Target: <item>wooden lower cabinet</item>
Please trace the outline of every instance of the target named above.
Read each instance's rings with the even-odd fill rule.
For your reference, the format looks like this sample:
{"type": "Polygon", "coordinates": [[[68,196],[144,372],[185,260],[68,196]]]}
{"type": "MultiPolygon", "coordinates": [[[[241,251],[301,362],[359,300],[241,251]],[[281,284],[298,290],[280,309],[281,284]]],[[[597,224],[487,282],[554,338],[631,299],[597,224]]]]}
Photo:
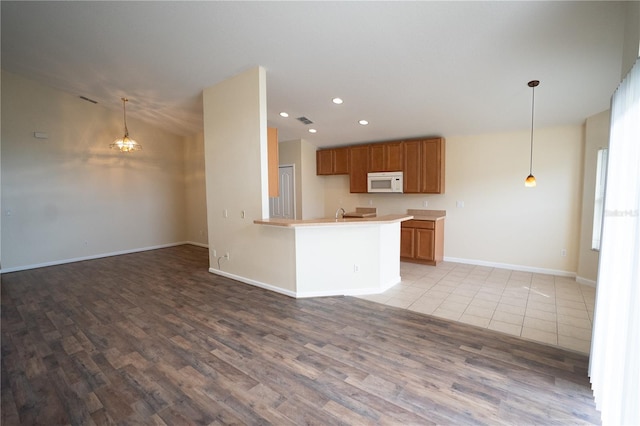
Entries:
{"type": "Polygon", "coordinates": [[[401,241],[400,256],[403,260],[407,258],[414,258],[414,240],[415,238],[414,233],[415,229],[401,226],[401,241]]]}
{"type": "Polygon", "coordinates": [[[401,227],[401,237],[400,256],[402,261],[427,264],[432,265],[436,265],[443,260],[444,234],[444,220],[410,220],[402,222],[401,227]]]}
{"type": "Polygon", "coordinates": [[[435,229],[421,229],[417,228],[419,229],[415,229],[415,238],[414,242],[415,248],[415,259],[419,260],[428,261],[435,261],[435,229]]]}

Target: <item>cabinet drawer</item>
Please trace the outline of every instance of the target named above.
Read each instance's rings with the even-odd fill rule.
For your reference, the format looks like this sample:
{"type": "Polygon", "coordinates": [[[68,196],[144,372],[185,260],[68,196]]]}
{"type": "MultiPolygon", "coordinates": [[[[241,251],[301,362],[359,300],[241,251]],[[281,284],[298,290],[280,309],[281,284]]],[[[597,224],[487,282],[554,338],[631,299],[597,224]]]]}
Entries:
{"type": "Polygon", "coordinates": [[[401,227],[406,228],[410,228],[431,229],[435,229],[435,223],[434,221],[424,220],[409,220],[401,223],[401,227]]]}

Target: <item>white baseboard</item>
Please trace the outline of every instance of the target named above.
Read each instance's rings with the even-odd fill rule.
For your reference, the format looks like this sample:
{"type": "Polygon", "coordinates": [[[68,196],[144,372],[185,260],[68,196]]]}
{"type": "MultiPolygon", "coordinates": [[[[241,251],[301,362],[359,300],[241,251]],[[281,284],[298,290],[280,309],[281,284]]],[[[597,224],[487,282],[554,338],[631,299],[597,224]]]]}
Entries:
{"type": "Polygon", "coordinates": [[[379,288],[370,287],[370,288],[355,289],[348,291],[338,291],[332,290],[320,291],[300,292],[296,292],[296,298],[328,297],[335,296],[352,296],[367,295],[378,294],[383,291],[379,288]]]}
{"type": "Polygon", "coordinates": [[[299,292],[288,290],[258,281],[226,272],[213,268],[209,268],[209,272],[214,274],[223,276],[240,282],[272,291],[291,297],[299,299],[302,298],[323,297],[338,296],[349,296],[368,295],[379,294],[394,286],[400,282],[400,277],[398,277],[397,281],[388,283],[384,288],[372,287],[345,291],[327,290],[319,291],[299,292]]]}
{"type": "Polygon", "coordinates": [[[186,244],[187,244],[201,247],[209,249],[209,245],[207,244],[191,241],[187,241],[183,243],[186,244]]]}
{"type": "MultiPolygon", "coordinates": [[[[400,275],[398,275],[398,276],[386,283],[384,283],[381,289],[379,289],[378,293],[382,293],[388,290],[401,282],[401,280],[402,280],[400,275]]],[[[371,294],[373,293],[368,293],[371,294]]]]}
{"type": "Polygon", "coordinates": [[[186,242],[178,242],[146,247],[99,254],[59,260],[41,263],[7,268],[3,268],[0,273],[7,273],[33,269],[44,267],[53,266],[89,260],[134,253],[177,246],[186,244],[199,245],[198,243],[186,242]]]}
{"type": "Polygon", "coordinates": [[[592,280],[581,277],[577,276],[579,277],[576,277],[576,282],[579,282],[577,283],[585,285],[596,288],[596,281],[594,280],[592,280]]]}
{"type": "Polygon", "coordinates": [[[296,298],[297,296],[295,292],[278,287],[258,281],[226,272],[213,268],[209,268],[209,272],[214,274],[223,276],[243,283],[262,288],[282,294],[287,296],[296,298]]]}
{"type": "Polygon", "coordinates": [[[527,266],[492,262],[470,259],[455,258],[449,257],[445,257],[443,261],[458,263],[491,267],[527,272],[558,276],[576,278],[576,272],[543,268],[531,267],[527,266]]]}

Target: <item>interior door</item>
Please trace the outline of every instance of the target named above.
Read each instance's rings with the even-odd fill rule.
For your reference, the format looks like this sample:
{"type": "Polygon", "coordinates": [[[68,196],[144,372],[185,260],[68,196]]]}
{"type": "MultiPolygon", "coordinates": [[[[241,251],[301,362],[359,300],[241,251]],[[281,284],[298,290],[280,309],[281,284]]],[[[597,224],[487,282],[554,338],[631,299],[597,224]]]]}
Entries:
{"type": "Polygon", "coordinates": [[[279,197],[274,197],[269,199],[270,207],[270,218],[280,218],[295,219],[295,213],[296,209],[295,200],[295,192],[294,165],[287,165],[285,166],[279,166],[279,197]]]}

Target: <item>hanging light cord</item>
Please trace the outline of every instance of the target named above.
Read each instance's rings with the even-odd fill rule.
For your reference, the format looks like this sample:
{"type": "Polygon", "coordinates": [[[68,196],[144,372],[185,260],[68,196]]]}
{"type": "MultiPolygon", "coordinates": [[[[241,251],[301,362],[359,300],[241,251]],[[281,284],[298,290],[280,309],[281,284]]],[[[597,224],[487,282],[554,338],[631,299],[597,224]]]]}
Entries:
{"type": "Polygon", "coordinates": [[[123,118],[125,130],[125,137],[128,137],[128,130],[126,120],[126,103],[128,100],[129,99],[122,97],[124,98],[121,98],[123,102],[123,118]]]}
{"type": "Polygon", "coordinates": [[[531,128],[530,151],[530,171],[529,175],[532,175],[532,171],[533,149],[534,126],[534,117],[535,95],[535,87],[539,84],[537,81],[533,81],[529,83],[529,86],[532,87],[532,105],[531,124],[531,128]]]}

